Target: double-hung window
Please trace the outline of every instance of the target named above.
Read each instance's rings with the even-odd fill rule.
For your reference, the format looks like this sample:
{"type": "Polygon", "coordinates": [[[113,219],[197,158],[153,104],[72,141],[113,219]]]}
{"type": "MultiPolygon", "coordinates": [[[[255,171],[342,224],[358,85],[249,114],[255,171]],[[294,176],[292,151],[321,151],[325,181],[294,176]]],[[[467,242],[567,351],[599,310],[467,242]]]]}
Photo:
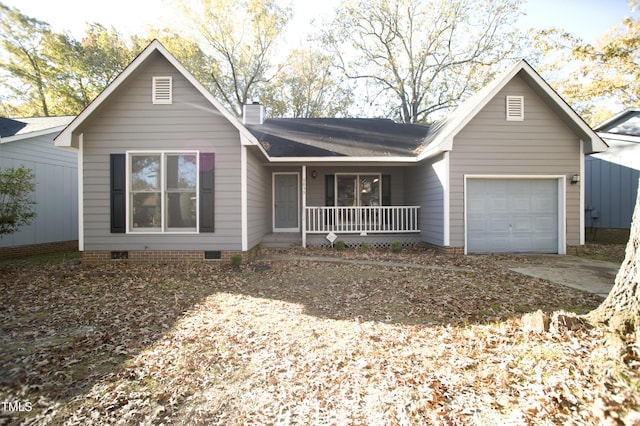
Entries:
{"type": "Polygon", "coordinates": [[[198,228],[198,214],[199,210],[198,189],[198,152],[130,152],[128,156],[128,227],[130,232],[196,232],[198,228]]]}
{"type": "Polygon", "coordinates": [[[336,206],[380,206],[381,182],[381,175],[377,174],[338,174],[336,177],[336,206]]]}

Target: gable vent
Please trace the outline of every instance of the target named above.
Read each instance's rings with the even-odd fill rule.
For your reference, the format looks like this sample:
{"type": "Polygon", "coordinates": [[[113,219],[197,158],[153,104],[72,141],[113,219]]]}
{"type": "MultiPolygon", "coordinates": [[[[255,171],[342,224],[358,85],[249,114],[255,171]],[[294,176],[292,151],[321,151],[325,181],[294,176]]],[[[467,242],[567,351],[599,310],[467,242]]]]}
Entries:
{"type": "Polygon", "coordinates": [[[172,77],[153,77],[153,89],[152,100],[153,104],[172,104],[172,77]]]}
{"type": "Polygon", "coordinates": [[[524,96],[506,96],[506,121],[524,121],[524,96]]]}

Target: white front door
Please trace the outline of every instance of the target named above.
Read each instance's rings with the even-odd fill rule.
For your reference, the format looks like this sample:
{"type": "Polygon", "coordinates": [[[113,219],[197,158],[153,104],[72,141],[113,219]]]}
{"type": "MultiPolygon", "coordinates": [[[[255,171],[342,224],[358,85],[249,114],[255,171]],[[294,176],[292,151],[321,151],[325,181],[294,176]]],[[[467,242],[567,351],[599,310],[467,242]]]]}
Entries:
{"type": "Polygon", "coordinates": [[[273,228],[274,232],[294,232],[300,230],[299,223],[299,173],[273,173],[273,228]]]}

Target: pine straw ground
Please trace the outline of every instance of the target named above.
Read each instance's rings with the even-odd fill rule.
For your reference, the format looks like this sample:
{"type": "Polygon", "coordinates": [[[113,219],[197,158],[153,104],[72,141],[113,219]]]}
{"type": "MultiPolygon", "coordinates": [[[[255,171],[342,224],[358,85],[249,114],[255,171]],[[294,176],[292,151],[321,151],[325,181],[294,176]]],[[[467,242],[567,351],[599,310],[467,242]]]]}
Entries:
{"type": "MultiPolygon", "coordinates": [[[[604,328],[534,334],[523,330],[519,319],[524,312],[565,310],[585,313],[601,303],[598,297],[504,270],[499,256],[445,256],[426,250],[406,250],[402,253],[316,250],[298,253],[361,259],[359,263],[331,263],[303,260],[255,260],[235,270],[227,264],[203,264],[140,266],[122,263],[96,267],[83,266],[76,260],[38,264],[18,262],[0,264],[2,300],[0,313],[0,424],[248,424],[353,425],[633,424],[640,421],[640,383],[637,335],[628,336],[628,351],[621,357],[608,350],[604,328]],[[367,264],[370,260],[393,262],[395,266],[367,264]]],[[[522,257],[521,262],[540,262],[540,257],[522,257]]]]}

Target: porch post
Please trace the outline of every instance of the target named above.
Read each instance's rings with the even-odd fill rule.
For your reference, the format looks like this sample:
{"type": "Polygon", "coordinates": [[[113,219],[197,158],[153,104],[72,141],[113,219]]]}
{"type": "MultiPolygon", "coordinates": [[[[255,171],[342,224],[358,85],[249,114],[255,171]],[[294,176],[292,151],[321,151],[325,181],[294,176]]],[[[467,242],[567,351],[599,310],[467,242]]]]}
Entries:
{"type": "Polygon", "coordinates": [[[306,190],[306,165],[302,165],[302,210],[301,214],[302,216],[301,220],[302,232],[302,247],[306,249],[306,190]]]}

